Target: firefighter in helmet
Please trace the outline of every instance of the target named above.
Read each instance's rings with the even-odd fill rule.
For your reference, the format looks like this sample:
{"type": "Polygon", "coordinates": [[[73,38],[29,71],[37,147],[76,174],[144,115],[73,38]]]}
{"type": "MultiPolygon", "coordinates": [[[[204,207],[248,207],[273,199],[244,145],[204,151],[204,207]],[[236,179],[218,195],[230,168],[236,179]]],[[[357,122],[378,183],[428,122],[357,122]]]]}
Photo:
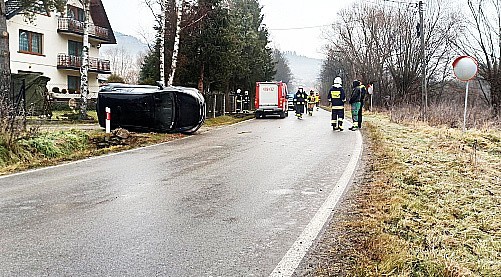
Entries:
{"type": "Polygon", "coordinates": [[[313,115],[313,111],[315,106],[315,95],[313,90],[311,90],[310,93],[307,98],[308,108],[308,113],[311,117],[313,115]]]}
{"type": "Polygon", "coordinates": [[[303,118],[302,117],[302,115],[305,111],[305,107],[306,101],[308,96],[302,87],[300,87],[294,96],[294,100],[296,111],[296,117],[299,119],[303,118]]]}
{"type": "Polygon", "coordinates": [[[331,124],[334,130],[338,130],[343,131],[344,108],[344,104],[346,100],[346,96],[344,90],[342,86],[342,80],[339,76],[335,78],[328,95],[329,102],[331,103],[332,114],[331,117],[331,124]]]}

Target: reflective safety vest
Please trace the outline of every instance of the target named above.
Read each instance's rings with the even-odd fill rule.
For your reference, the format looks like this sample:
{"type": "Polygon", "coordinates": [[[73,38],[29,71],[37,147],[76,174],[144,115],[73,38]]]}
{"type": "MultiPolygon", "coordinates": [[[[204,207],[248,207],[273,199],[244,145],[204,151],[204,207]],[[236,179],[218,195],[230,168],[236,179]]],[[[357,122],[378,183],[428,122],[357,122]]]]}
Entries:
{"type": "Polygon", "coordinates": [[[307,102],[311,104],[316,102],[316,97],[313,95],[309,95],[307,99],[309,101],[307,102]]]}
{"type": "Polygon", "coordinates": [[[344,107],[345,97],[346,99],[345,93],[342,87],[336,87],[332,86],[330,91],[329,94],[329,99],[332,105],[332,108],[335,109],[343,109],[344,107]]]}
{"type": "Polygon", "coordinates": [[[321,96],[317,95],[315,97],[315,103],[321,102],[320,101],[320,97],[321,96]]]}

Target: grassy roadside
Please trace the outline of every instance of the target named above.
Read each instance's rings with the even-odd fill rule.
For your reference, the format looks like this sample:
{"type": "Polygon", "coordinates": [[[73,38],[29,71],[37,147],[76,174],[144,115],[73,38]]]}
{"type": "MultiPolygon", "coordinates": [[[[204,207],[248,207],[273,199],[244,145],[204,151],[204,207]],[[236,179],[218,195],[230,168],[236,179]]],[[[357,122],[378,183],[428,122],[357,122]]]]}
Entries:
{"type": "Polygon", "coordinates": [[[501,276],[501,132],[492,130],[462,132],[458,129],[430,127],[426,125],[392,123],[385,115],[371,114],[366,117],[366,140],[370,139],[372,152],[367,168],[370,179],[364,199],[354,212],[359,215],[346,224],[357,234],[352,253],[356,253],[350,275],[361,276],[501,276]]]}
{"type": "MultiPolygon", "coordinates": [[[[63,162],[72,161],[94,156],[117,152],[144,146],[175,140],[187,136],[182,134],[140,133],[131,133],[124,137],[111,136],[102,130],[80,130],[76,129],[64,130],[59,130],[55,129],[51,131],[39,132],[22,137],[13,143],[7,144],[0,134],[0,175],[17,172],[23,170],[59,164],[63,162]]],[[[252,116],[222,116],[215,118],[207,119],[205,125],[201,128],[208,128],[233,124],[245,120],[252,118],[252,116]]],[[[78,129],[78,124],[74,126],[78,129]]]]}

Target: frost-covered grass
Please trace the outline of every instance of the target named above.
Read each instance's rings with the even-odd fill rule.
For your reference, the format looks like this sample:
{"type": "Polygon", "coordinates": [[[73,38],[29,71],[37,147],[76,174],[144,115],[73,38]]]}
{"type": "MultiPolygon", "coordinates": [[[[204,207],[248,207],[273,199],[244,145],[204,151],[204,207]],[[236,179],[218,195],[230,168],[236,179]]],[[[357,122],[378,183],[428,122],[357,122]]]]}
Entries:
{"type": "Polygon", "coordinates": [[[378,114],[373,114],[366,117],[367,134],[373,142],[373,158],[369,167],[373,176],[369,198],[365,205],[365,219],[351,224],[358,224],[360,232],[368,234],[364,244],[369,251],[358,257],[356,275],[371,276],[501,276],[501,132],[497,130],[471,130],[464,133],[460,130],[446,127],[436,128],[417,123],[407,124],[391,123],[388,117],[378,114]]]}

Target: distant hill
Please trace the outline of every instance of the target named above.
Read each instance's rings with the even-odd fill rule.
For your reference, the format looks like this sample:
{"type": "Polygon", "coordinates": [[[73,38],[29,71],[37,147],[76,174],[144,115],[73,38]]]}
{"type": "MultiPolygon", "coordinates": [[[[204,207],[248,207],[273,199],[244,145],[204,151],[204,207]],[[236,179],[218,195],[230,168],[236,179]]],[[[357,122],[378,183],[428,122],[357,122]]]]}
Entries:
{"type": "MultiPolygon", "coordinates": [[[[296,90],[297,86],[302,86],[308,89],[317,87],[318,79],[321,70],[322,60],[299,55],[295,52],[285,51],[284,55],[288,62],[294,78],[293,86],[292,90],[296,90]]],[[[102,45],[100,52],[101,56],[105,57],[107,52],[116,49],[123,49],[134,58],[149,51],[148,46],[136,37],[120,33],[121,32],[115,32],[115,36],[118,44],[112,45],[102,45]]]]}
{"type": "MultiPolygon", "coordinates": [[[[320,74],[322,64],[322,60],[320,59],[309,58],[309,57],[298,55],[294,52],[287,51],[283,53],[285,57],[288,61],[294,78],[294,86],[302,86],[307,89],[317,87],[317,80],[320,74]]],[[[294,90],[297,88],[293,88],[294,90]]]]}
{"type": "Polygon", "coordinates": [[[103,54],[112,49],[119,49],[123,48],[130,54],[134,57],[136,57],[140,54],[145,53],[149,50],[147,44],[144,43],[137,38],[133,36],[123,34],[119,32],[114,32],[116,38],[117,44],[103,44],[100,50],[100,53],[103,54]]]}

